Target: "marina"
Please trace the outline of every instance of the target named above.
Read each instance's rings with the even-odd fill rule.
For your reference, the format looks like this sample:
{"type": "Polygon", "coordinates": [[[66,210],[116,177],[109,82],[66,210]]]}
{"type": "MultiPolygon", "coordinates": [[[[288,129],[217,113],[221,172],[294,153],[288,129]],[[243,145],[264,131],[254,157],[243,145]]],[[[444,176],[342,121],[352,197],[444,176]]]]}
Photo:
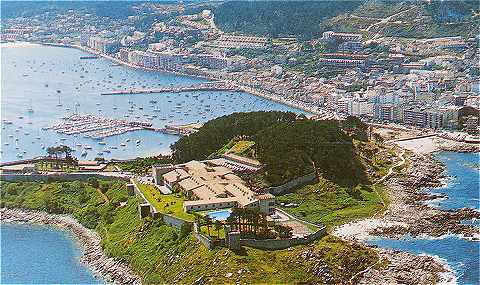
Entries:
{"type": "Polygon", "coordinates": [[[89,115],[81,115],[75,114],[68,117],[64,118],[64,122],[43,129],[46,130],[52,130],[62,134],[71,135],[82,134],[85,138],[102,139],[111,136],[122,134],[128,132],[141,130],[152,126],[152,123],[139,121],[129,121],[117,119],[111,119],[89,115]]]}

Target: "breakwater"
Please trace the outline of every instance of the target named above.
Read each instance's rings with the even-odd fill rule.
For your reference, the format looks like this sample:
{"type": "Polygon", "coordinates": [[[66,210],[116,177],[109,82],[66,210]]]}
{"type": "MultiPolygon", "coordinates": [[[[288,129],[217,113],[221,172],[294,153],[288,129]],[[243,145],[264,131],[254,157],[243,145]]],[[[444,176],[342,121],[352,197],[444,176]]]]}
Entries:
{"type": "Polygon", "coordinates": [[[217,81],[215,82],[209,82],[192,85],[186,86],[173,86],[160,88],[148,89],[136,89],[118,90],[107,92],[100,93],[102,95],[116,95],[139,94],[164,93],[177,93],[184,92],[207,91],[240,91],[234,84],[224,81],[217,81]]]}
{"type": "Polygon", "coordinates": [[[77,240],[83,248],[83,253],[80,262],[90,267],[94,274],[98,275],[108,283],[123,284],[141,284],[141,280],[127,265],[122,262],[106,256],[101,247],[101,239],[94,231],[84,227],[70,216],[64,215],[49,214],[44,212],[30,210],[16,209],[0,208],[1,219],[1,223],[33,224],[50,225],[62,229],[70,231],[75,236],[77,240]]]}

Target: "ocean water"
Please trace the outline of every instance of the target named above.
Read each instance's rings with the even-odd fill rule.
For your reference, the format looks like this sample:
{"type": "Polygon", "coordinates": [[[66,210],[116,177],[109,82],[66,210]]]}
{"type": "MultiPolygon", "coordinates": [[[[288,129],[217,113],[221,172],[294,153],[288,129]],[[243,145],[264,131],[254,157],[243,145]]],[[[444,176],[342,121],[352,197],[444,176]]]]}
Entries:
{"type": "MultiPolygon", "coordinates": [[[[122,66],[114,66],[112,62],[105,59],[79,59],[90,54],[76,49],[25,44],[1,44],[1,117],[2,121],[1,140],[1,161],[10,161],[19,159],[18,154],[22,154],[24,159],[46,154],[45,148],[52,145],[67,144],[77,151],[73,154],[79,157],[85,145],[92,147],[85,159],[93,159],[106,146],[98,145],[98,141],[79,135],[75,137],[59,134],[51,130],[45,131],[41,129],[60,122],[62,117],[76,113],[122,119],[147,121],[144,115],[158,115],[152,122],[154,127],[162,127],[166,124],[181,124],[197,122],[204,122],[217,117],[235,112],[261,110],[286,110],[298,112],[302,111],[274,102],[242,92],[205,92],[119,95],[115,96],[101,96],[102,92],[124,89],[141,88],[156,88],[172,85],[177,86],[188,85],[205,81],[201,79],[158,72],[145,71],[122,66]],[[136,112],[128,118],[123,117],[134,103],[136,112]],[[13,121],[12,125],[4,124],[3,120],[13,121]],[[156,100],[158,104],[151,104],[150,100],[156,100]],[[155,107],[161,110],[154,113],[155,107]],[[31,106],[33,113],[27,111],[31,106]]],[[[104,157],[121,159],[152,155],[168,152],[170,144],[178,140],[178,136],[147,131],[137,131],[106,138],[107,146],[118,146],[109,153],[104,153],[104,157]],[[131,139],[126,147],[119,147],[126,139],[131,139]],[[141,140],[140,146],[135,145],[136,140],[141,140]]]]}
{"type": "Polygon", "coordinates": [[[450,198],[430,202],[431,205],[444,209],[458,209],[464,207],[474,208],[480,210],[480,194],[479,187],[480,163],[478,154],[470,153],[442,152],[435,154],[435,157],[446,166],[446,174],[448,177],[447,183],[445,187],[426,189],[425,191],[432,193],[446,194],[450,198]]]}
{"type": "MultiPolygon", "coordinates": [[[[375,238],[368,241],[370,244],[374,244],[380,247],[389,248],[411,252],[417,254],[427,254],[436,256],[446,261],[456,274],[458,284],[469,284],[473,285],[480,284],[480,272],[479,268],[480,250],[480,242],[467,240],[455,235],[448,235],[433,239],[423,238],[413,238],[407,235],[401,239],[375,238]]],[[[446,172],[449,177],[447,186],[440,188],[427,189],[424,191],[439,193],[443,193],[448,195],[448,199],[438,200],[431,204],[435,206],[444,209],[456,209],[464,207],[468,207],[479,209],[479,154],[471,153],[441,152],[434,155],[446,165],[446,172]]],[[[478,226],[478,221],[464,221],[466,223],[478,226]]]]}
{"type": "Polygon", "coordinates": [[[70,235],[67,232],[54,229],[46,226],[1,224],[1,243],[0,284],[100,284],[105,282],[94,276],[91,271],[80,263],[81,250],[70,235]]]}

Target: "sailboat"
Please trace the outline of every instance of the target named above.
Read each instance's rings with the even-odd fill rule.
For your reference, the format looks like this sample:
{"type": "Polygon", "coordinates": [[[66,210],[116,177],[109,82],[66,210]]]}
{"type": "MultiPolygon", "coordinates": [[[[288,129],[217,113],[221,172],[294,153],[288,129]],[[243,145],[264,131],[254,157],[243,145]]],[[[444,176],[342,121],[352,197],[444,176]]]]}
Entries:
{"type": "Polygon", "coordinates": [[[60,98],[60,94],[58,97],[58,104],[55,106],[60,107],[64,106],[61,104],[60,98]]]}
{"type": "Polygon", "coordinates": [[[28,113],[33,113],[34,111],[32,105],[32,101],[30,98],[30,106],[27,110],[28,113]]]}

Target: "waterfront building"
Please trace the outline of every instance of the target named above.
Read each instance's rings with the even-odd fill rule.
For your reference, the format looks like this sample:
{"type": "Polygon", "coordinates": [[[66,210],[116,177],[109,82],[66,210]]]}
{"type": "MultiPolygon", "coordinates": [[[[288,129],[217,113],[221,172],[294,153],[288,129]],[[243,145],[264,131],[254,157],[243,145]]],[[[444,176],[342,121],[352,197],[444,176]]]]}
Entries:
{"type": "Polygon", "coordinates": [[[157,185],[168,187],[173,192],[180,191],[187,197],[188,201],[185,201],[183,206],[185,211],[198,211],[236,207],[257,207],[263,212],[269,214],[274,212],[275,197],[270,194],[258,194],[254,192],[247,187],[242,179],[233,173],[231,169],[221,166],[213,166],[206,163],[195,161],[191,161],[181,165],[154,166],[152,169],[154,180],[157,185]]]}
{"type": "Polygon", "coordinates": [[[434,129],[438,129],[443,127],[443,115],[437,111],[424,109],[424,110],[413,108],[407,108],[403,110],[403,124],[410,125],[420,127],[425,127],[434,129]]]}
{"type": "Polygon", "coordinates": [[[195,54],[189,57],[191,58],[194,64],[202,67],[206,67],[210,69],[223,69],[228,67],[230,62],[227,57],[218,56],[210,54],[195,54]]]}
{"type": "Polygon", "coordinates": [[[83,41],[86,46],[94,50],[104,53],[114,53],[118,52],[120,48],[120,44],[117,40],[108,38],[104,38],[99,36],[91,36],[87,38],[89,39],[84,38],[83,41]]]}

